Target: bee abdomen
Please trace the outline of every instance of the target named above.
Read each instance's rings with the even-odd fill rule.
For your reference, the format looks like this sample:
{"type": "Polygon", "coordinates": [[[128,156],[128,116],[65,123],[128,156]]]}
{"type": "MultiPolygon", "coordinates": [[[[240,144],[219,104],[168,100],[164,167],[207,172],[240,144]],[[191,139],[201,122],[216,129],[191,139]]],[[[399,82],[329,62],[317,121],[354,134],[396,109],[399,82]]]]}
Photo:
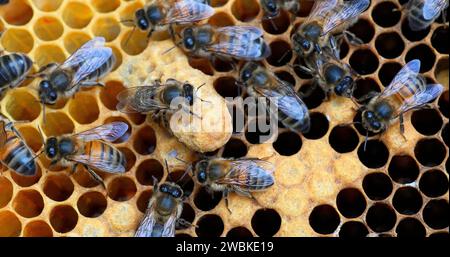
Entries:
{"type": "Polygon", "coordinates": [[[97,69],[87,76],[85,80],[89,81],[98,80],[102,78],[110,72],[115,64],[116,60],[114,54],[106,61],[106,62],[97,69]]]}
{"type": "Polygon", "coordinates": [[[0,57],[0,88],[8,87],[15,87],[19,85],[23,81],[30,70],[32,66],[32,61],[27,55],[19,53],[14,53],[6,55],[0,57]]]}
{"type": "Polygon", "coordinates": [[[295,131],[303,133],[307,133],[309,131],[310,127],[310,122],[308,118],[302,119],[303,120],[298,120],[288,116],[284,113],[280,111],[278,112],[279,118],[283,125],[292,130],[295,131]]]}
{"type": "Polygon", "coordinates": [[[33,156],[31,152],[23,142],[16,136],[11,134],[8,138],[0,153],[1,157],[1,161],[9,168],[22,175],[27,176],[32,176],[36,174],[36,165],[33,156]]]}

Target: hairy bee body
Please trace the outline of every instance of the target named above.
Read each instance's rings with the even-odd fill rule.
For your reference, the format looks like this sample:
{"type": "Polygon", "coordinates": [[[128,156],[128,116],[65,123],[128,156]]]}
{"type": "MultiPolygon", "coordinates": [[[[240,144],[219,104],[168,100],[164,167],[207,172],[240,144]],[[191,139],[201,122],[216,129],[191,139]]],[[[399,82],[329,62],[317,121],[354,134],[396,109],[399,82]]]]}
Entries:
{"type": "Polygon", "coordinates": [[[10,88],[14,88],[18,86],[25,80],[27,75],[31,69],[33,64],[31,60],[27,55],[20,53],[14,53],[0,56],[0,93],[10,88]]]}
{"type": "Polygon", "coordinates": [[[407,10],[408,20],[410,28],[414,31],[418,31],[423,30],[430,26],[449,5],[449,0],[410,0],[407,4],[407,10]]]}
{"type": "Polygon", "coordinates": [[[260,4],[264,12],[264,16],[268,19],[271,19],[277,17],[280,13],[281,9],[289,12],[293,14],[294,16],[300,9],[300,1],[296,0],[260,0],[260,4]]]}

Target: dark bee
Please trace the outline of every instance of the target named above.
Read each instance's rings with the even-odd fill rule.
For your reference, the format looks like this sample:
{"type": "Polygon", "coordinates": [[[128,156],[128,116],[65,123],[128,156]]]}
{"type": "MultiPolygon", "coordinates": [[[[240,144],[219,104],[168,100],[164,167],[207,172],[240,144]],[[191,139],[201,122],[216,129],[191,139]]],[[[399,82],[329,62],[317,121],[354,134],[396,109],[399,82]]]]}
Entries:
{"type": "Polygon", "coordinates": [[[36,167],[35,158],[31,149],[26,145],[24,140],[20,133],[8,119],[2,115],[0,115],[0,159],[3,165],[4,165],[13,171],[21,175],[26,176],[34,176],[36,173],[36,167]]]}
{"type": "Polygon", "coordinates": [[[183,205],[183,191],[179,185],[171,182],[165,182],[158,187],[156,179],[154,183],[153,193],[147,209],[141,222],[135,234],[135,237],[174,237],[175,233],[176,224],[180,221],[180,217],[182,213],[183,205]]]}
{"type": "Polygon", "coordinates": [[[194,176],[201,185],[206,186],[209,190],[222,192],[227,208],[231,212],[228,206],[228,194],[231,192],[235,192],[241,195],[251,198],[256,201],[254,197],[251,193],[265,190],[274,184],[274,178],[272,174],[274,170],[274,166],[269,162],[253,158],[242,158],[233,160],[231,159],[215,158],[213,159],[206,159],[198,161],[194,167],[194,176]]]}
{"type": "Polygon", "coordinates": [[[194,86],[188,83],[182,83],[174,79],[169,79],[163,84],[158,79],[152,85],[146,86],[134,87],[128,88],[118,94],[117,98],[119,102],[117,106],[118,110],[125,113],[151,113],[153,120],[159,123],[171,133],[170,124],[170,118],[176,111],[180,110],[178,105],[175,110],[171,104],[173,100],[180,99],[184,99],[189,106],[185,106],[188,112],[191,112],[190,107],[192,107],[194,103],[194,86]]]}
{"type": "Polygon", "coordinates": [[[18,86],[25,80],[33,65],[32,60],[26,55],[22,53],[14,53],[3,55],[3,52],[0,52],[0,95],[10,88],[14,88],[18,86]]]}
{"type": "Polygon", "coordinates": [[[449,0],[410,0],[407,4],[407,10],[409,26],[414,31],[418,31],[423,30],[430,26],[439,16],[442,12],[445,20],[446,13],[445,15],[445,10],[449,5],[449,0]]]}
{"type": "Polygon", "coordinates": [[[97,81],[108,74],[112,69],[115,63],[115,57],[111,48],[104,46],[106,40],[102,37],[96,37],[86,43],[68,58],[63,64],[51,63],[45,66],[34,76],[42,77],[38,90],[40,99],[43,104],[55,104],[60,97],[71,97],[82,87],[88,87],[98,85],[103,86],[103,84],[97,81]]]}
{"type": "Polygon", "coordinates": [[[301,24],[291,38],[294,51],[301,56],[307,56],[314,51],[321,52],[323,48],[329,47],[331,35],[342,33],[348,38],[350,42],[355,42],[359,44],[363,43],[352,34],[346,30],[370,4],[370,0],[354,0],[350,1],[334,0],[319,0],[314,3],[313,9],[305,22],[301,24]]]}
{"type": "Polygon", "coordinates": [[[377,133],[385,131],[388,127],[396,118],[400,117],[400,127],[402,135],[403,133],[403,114],[410,110],[422,107],[432,100],[439,96],[443,92],[443,87],[439,84],[427,84],[424,78],[419,74],[420,68],[420,61],[416,59],[406,64],[393,79],[389,86],[384,89],[381,93],[372,98],[368,104],[363,108],[362,117],[362,124],[365,129],[372,132],[377,133]]]}
{"type": "Polygon", "coordinates": [[[292,130],[304,133],[308,132],[310,128],[310,120],[308,108],[295,91],[287,82],[280,80],[277,76],[261,65],[254,62],[247,62],[242,68],[240,72],[240,83],[246,87],[249,94],[254,97],[262,96],[268,99],[277,99],[274,104],[277,106],[278,112],[274,113],[283,124],[283,125],[292,130]]]}
{"type": "Polygon", "coordinates": [[[113,142],[124,135],[128,128],[128,124],[121,122],[113,122],[83,132],[71,135],[65,135],[57,137],[50,137],[46,140],[44,152],[51,161],[51,165],[61,164],[61,166],[66,167],[72,166],[72,172],[74,172],[79,164],[83,165],[86,169],[96,181],[106,188],[101,177],[94,172],[93,168],[110,173],[121,173],[125,172],[126,160],[124,154],[113,146],[102,141],[113,142]]]}
{"type": "Polygon", "coordinates": [[[4,5],[9,4],[9,0],[0,0],[0,5],[4,5]]]}
{"type": "Polygon", "coordinates": [[[209,25],[202,25],[195,27],[189,27],[182,30],[181,35],[181,46],[184,51],[194,57],[209,58],[219,57],[219,58],[227,60],[231,59],[244,60],[262,60],[270,55],[270,48],[264,40],[263,37],[263,32],[258,28],[250,26],[232,26],[217,28],[215,28],[209,25]]]}
{"type": "Polygon", "coordinates": [[[295,15],[300,9],[300,1],[296,0],[260,0],[260,3],[262,8],[264,12],[264,18],[267,19],[272,19],[276,17],[280,14],[280,12],[282,9],[291,13],[295,15]]]}
{"type": "MultiPolygon", "coordinates": [[[[181,25],[179,24],[188,24],[209,18],[214,14],[214,9],[208,5],[199,2],[194,0],[149,0],[145,7],[136,11],[135,16],[135,23],[138,28],[143,31],[149,31],[148,36],[149,37],[156,31],[161,31],[165,30],[169,27],[170,29],[173,24],[181,25]]],[[[173,34],[172,28],[171,33],[173,34]]]]}

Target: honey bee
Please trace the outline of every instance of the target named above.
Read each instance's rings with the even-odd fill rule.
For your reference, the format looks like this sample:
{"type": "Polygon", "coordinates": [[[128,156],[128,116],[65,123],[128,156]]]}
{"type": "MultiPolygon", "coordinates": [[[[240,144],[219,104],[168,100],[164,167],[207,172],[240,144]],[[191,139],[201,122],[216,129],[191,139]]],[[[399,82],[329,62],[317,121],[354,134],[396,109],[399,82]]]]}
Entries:
{"type": "Polygon", "coordinates": [[[274,170],[274,167],[272,163],[262,160],[254,158],[227,159],[221,158],[214,158],[212,159],[204,159],[197,162],[193,168],[194,176],[201,185],[206,186],[209,190],[222,192],[227,209],[231,212],[228,203],[228,196],[230,192],[234,192],[240,195],[245,196],[257,201],[251,193],[265,190],[274,184],[274,178],[272,174],[274,170]]]}
{"type": "Polygon", "coordinates": [[[34,176],[36,173],[36,165],[35,160],[38,156],[33,156],[33,152],[26,144],[23,138],[18,130],[14,126],[13,122],[9,121],[7,118],[0,114],[0,160],[2,164],[17,173],[24,176],[34,176]]]}
{"type": "Polygon", "coordinates": [[[175,233],[176,223],[182,222],[180,218],[183,207],[183,197],[184,193],[181,187],[175,183],[169,182],[162,183],[158,188],[158,182],[154,179],[153,193],[143,219],[139,225],[134,237],[174,237],[175,233]]]}
{"type": "Polygon", "coordinates": [[[263,66],[253,62],[247,62],[242,68],[240,72],[240,84],[246,86],[248,94],[254,97],[262,96],[268,99],[277,99],[274,104],[277,106],[278,111],[275,115],[279,117],[284,126],[294,131],[305,133],[309,131],[310,127],[310,118],[308,108],[295,91],[292,86],[286,82],[281,80],[274,74],[263,66]]]}
{"type": "Polygon", "coordinates": [[[144,31],[149,30],[148,37],[151,37],[152,33],[156,31],[163,31],[169,28],[172,35],[174,34],[172,27],[173,24],[181,25],[184,24],[188,24],[209,18],[215,13],[214,9],[208,5],[195,0],[149,0],[144,8],[138,9],[135,13],[135,26],[144,31]]]}
{"type": "Polygon", "coordinates": [[[442,13],[445,20],[445,12],[446,8],[450,5],[448,0],[410,0],[407,5],[408,20],[410,28],[414,31],[418,31],[423,30],[430,26],[439,16],[442,13]]]}
{"type": "Polygon", "coordinates": [[[9,0],[0,0],[0,5],[4,5],[9,4],[9,0]]]}
{"type": "Polygon", "coordinates": [[[68,135],[64,135],[57,137],[50,137],[46,140],[44,148],[45,154],[51,161],[51,165],[59,164],[64,167],[72,166],[72,173],[75,172],[77,165],[83,165],[93,178],[105,188],[103,180],[100,176],[96,174],[93,168],[110,173],[125,173],[126,161],[124,154],[113,146],[102,141],[113,142],[123,136],[128,129],[128,125],[123,122],[111,122],[76,134],[68,135]]]}
{"type": "MultiPolygon", "coordinates": [[[[152,113],[152,119],[157,122],[171,133],[170,124],[170,119],[175,112],[180,110],[178,105],[176,110],[171,104],[176,98],[185,99],[187,103],[190,107],[194,105],[194,96],[195,98],[194,86],[188,83],[182,83],[174,79],[168,79],[164,84],[159,80],[155,80],[152,85],[136,87],[131,87],[124,90],[117,95],[119,102],[116,109],[124,113],[152,113]]],[[[194,114],[190,109],[187,112],[194,114]]]]}
{"type": "Polygon", "coordinates": [[[33,65],[32,61],[26,54],[20,53],[14,53],[3,55],[3,51],[0,51],[0,95],[10,88],[14,88],[18,86],[25,80],[33,65]]]}
{"type": "Polygon", "coordinates": [[[279,15],[281,10],[284,10],[289,12],[295,15],[300,9],[300,1],[298,0],[260,0],[260,4],[264,12],[264,18],[267,19],[272,19],[278,16],[279,15]]]}
{"type": "Polygon", "coordinates": [[[104,46],[106,40],[102,37],[97,37],[87,42],[71,55],[63,64],[51,63],[41,68],[35,76],[42,77],[38,90],[40,101],[44,104],[54,105],[60,97],[71,97],[82,87],[88,87],[97,85],[102,86],[104,85],[97,81],[108,74],[112,69],[116,60],[111,48],[104,46]]]}
{"type": "Polygon", "coordinates": [[[439,84],[427,84],[424,78],[419,74],[420,68],[420,61],[416,59],[409,62],[399,71],[390,84],[380,93],[371,99],[369,103],[363,107],[362,118],[362,124],[365,129],[372,132],[377,133],[385,131],[391,122],[399,116],[400,122],[400,128],[402,135],[404,131],[403,120],[403,114],[409,110],[421,108],[429,102],[439,96],[443,92],[443,87],[439,84]]]}
{"type": "Polygon", "coordinates": [[[329,47],[332,35],[343,33],[349,41],[358,44],[362,44],[361,40],[351,33],[345,30],[357,20],[359,15],[370,5],[370,0],[354,0],[350,1],[336,0],[319,0],[315,2],[310,14],[306,21],[300,25],[291,38],[293,45],[293,50],[299,55],[304,57],[309,55],[314,51],[321,52],[323,48],[329,47]]]}
{"type": "Polygon", "coordinates": [[[202,26],[188,27],[182,30],[181,35],[182,38],[180,43],[183,50],[194,57],[211,58],[218,57],[227,60],[231,59],[246,60],[262,60],[270,55],[270,48],[264,40],[263,37],[263,32],[258,28],[250,26],[232,26],[217,28],[215,28],[209,25],[200,25],[202,26]]]}

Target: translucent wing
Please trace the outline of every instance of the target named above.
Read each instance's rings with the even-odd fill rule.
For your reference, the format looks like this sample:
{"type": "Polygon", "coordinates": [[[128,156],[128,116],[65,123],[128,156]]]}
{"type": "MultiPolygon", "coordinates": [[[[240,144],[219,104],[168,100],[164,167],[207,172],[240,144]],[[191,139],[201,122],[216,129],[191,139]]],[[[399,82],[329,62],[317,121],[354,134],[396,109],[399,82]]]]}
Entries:
{"type": "Polygon", "coordinates": [[[417,81],[418,74],[420,70],[420,64],[421,64],[420,60],[416,59],[407,63],[397,74],[389,85],[389,86],[385,88],[379,97],[383,97],[381,98],[387,97],[394,94],[400,90],[401,88],[410,83],[416,83],[413,81],[417,81]]]}
{"type": "Polygon", "coordinates": [[[173,24],[171,23],[184,24],[199,21],[211,17],[215,12],[213,8],[208,5],[192,0],[180,0],[182,1],[177,1],[167,14],[165,19],[162,22],[162,24],[173,24]]]}
{"type": "Polygon", "coordinates": [[[225,27],[217,28],[216,31],[219,34],[230,36],[237,35],[246,35],[250,38],[248,39],[251,40],[257,39],[263,36],[263,31],[260,29],[256,27],[252,26],[229,26],[225,27]]]}
{"type": "Polygon", "coordinates": [[[137,231],[135,233],[135,237],[151,237],[153,230],[155,226],[156,222],[154,215],[154,207],[152,203],[147,209],[141,222],[138,227],[137,231]]]}
{"type": "Polygon", "coordinates": [[[433,20],[437,18],[441,12],[443,10],[448,7],[448,0],[425,0],[423,8],[423,17],[427,20],[433,20]]]}
{"type": "Polygon", "coordinates": [[[110,173],[123,173],[125,172],[125,168],[122,164],[118,164],[114,159],[115,158],[102,158],[102,156],[96,155],[89,155],[81,154],[79,155],[71,155],[66,158],[70,160],[79,163],[84,164],[88,166],[93,167],[99,170],[110,173]]]}
{"type": "Polygon", "coordinates": [[[118,94],[117,98],[119,102],[117,105],[118,110],[124,113],[146,113],[163,109],[169,109],[171,106],[166,105],[159,101],[155,100],[162,86],[156,83],[154,85],[146,86],[134,87],[128,88],[118,94]]]}
{"type": "Polygon", "coordinates": [[[326,34],[343,23],[357,17],[364,11],[368,8],[370,4],[370,0],[352,0],[350,1],[344,1],[338,4],[335,8],[337,8],[333,12],[328,15],[323,26],[322,34],[326,34]]]}
{"type": "Polygon", "coordinates": [[[175,235],[175,228],[177,216],[176,213],[173,213],[169,218],[165,224],[164,224],[161,236],[164,237],[174,237],[175,235]]]}
{"type": "Polygon", "coordinates": [[[266,188],[274,184],[274,179],[272,174],[275,168],[273,164],[269,162],[258,159],[252,158],[244,158],[236,160],[230,160],[230,164],[232,168],[230,170],[225,177],[215,182],[219,184],[224,184],[236,186],[243,188],[266,188]]]}
{"type": "Polygon", "coordinates": [[[326,16],[329,11],[331,10],[337,5],[338,1],[339,0],[316,0],[308,17],[308,21],[314,19],[318,18],[325,19],[326,16]]]}
{"type": "Polygon", "coordinates": [[[110,122],[112,123],[105,124],[91,129],[86,131],[75,134],[72,137],[85,142],[96,140],[102,140],[106,141],[111,142],[115,141],[124,135],[128,129],[128,125],[123,122],[110,122]]]}
{"type": "Polygon", "coordinates": [[[402,113],[407,112],[407,111],[421,106],[427,103],[436,98],[442,93],[443,89],[442,85],[438,84],[428,84],[425,89],[416,93],[416,94],[409,98],[405,100],[403,104],[400,108],[400,113],[402,113]]]}
{"type": "Polygon", "coordinates": [[[86,60],[84,52],[87,50],[94,48],[100,48],[104,47],[105,42],[105,38],[101,37],[95,37],[84,44],[71,55],[61,66],[61,67],[65,69],[70,68],[77,67],[86,60]]]}

